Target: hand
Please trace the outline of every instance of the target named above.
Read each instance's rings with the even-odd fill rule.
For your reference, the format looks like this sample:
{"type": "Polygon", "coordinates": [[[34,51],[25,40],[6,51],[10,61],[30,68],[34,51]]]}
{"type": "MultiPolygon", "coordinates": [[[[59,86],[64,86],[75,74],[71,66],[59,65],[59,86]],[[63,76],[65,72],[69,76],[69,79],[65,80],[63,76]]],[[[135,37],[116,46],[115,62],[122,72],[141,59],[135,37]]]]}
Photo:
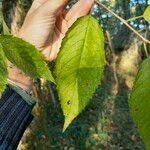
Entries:
{"type": "Polygon", "coordinates": [[[92,0],[80,0],[68,11],[65,10],[64,7],[68,0],[35,0],[32,6],[27,15],[23,25],[20,31],[19,36],[23,38],[25,40],[35,45],[44,55],[46,60],[51,61],[55,59],[59,51],[59,49],[61,45],[62,40],[69,28],[78,18],[87,14],[91,8],[94,1],[92,0]]]}
{"type": "Polygon", "coordinates": [[[20,70],[10,62],[8,61],[8,83],[12,85],[16,85],[20,87],[24,90],[30,92],[32,88],[33,82],[31,78],[27,76],[20,70]]]}
{"type": "Polygon", "coordinates": [[[55,59],[56,58],[60,48],[62,41],[62,40],[69,28],[78,18],[87,14],[91,8],[94,1],[95,0],[79,0],[69,11],[65,10],[65,8],[64,7],[68,0],[34,0],[34,1],[27,15],[23,24],[22,28],[21,28],[18,36],[36,46],[42,53],[47,61],[51,61],[55,59]]]}

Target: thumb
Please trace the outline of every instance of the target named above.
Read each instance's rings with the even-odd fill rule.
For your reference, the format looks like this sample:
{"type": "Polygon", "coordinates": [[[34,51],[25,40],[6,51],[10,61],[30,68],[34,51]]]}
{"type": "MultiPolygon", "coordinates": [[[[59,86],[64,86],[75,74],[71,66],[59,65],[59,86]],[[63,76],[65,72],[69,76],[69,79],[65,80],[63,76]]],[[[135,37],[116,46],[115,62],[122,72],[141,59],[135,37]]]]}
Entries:
{"type": "Polygon", "coordinates": [[[49,0],[43,4],[40,8],[42,12],[47,14],[48,13],[58,13],[61,8],[65,6],[65,4],[69,1],[67,0],[49,0]]]}

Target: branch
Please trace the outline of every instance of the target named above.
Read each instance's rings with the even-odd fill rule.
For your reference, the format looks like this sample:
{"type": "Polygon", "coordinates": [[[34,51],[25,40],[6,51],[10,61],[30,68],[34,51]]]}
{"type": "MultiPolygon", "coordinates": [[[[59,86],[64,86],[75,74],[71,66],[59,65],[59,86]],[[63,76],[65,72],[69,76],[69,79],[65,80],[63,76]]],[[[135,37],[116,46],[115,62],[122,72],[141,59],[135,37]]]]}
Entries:
{"type": "Polygon", "coordinates": [[[110,35],[111,34],[107,31],[106,30],[106,34],[108,41],[108,43],[112,56],[111,62],[112,66],[112,70],[114,75],[115,85],[111,91],[112,92],[113,90],[113,93],[112,93],[114,96],[117,95],[119,87],[119,83],[117,75],[117,67],[116,66],[117,60],[114,49],[113,50],[112,41],[110,35]]]}
{"type": "Polygon", "coordinates": [[[115,13],[111,10],[105,6],[105,5],[100,2],[98,1],[100,0],[95,0],[96,3],[101,6],[113,15],[123,23],[131,30],[139,37],[147,44],[147,43],[150,44],[150,41],[137,32],[134,28],[127,23],[127,21],[122,18],[115,13]]]}
{"type": "Polygon", "coordinates": [[[143,18],[143,15],[139,16],[138,16],[131,18],[125,21],[128,21],[126,22],[133,21],[134,20],[143,18]]]}

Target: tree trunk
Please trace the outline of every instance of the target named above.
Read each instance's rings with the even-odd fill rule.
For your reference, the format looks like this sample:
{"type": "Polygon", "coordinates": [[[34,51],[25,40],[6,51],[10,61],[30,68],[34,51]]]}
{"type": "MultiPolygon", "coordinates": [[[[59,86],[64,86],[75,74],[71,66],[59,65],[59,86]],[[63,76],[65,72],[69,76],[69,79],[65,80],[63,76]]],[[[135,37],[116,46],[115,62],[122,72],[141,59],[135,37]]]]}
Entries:
{"type": "Polygon", "coordinates": [[[3,13],[4,19],[6,23],[11,30],[11,33],[15,35],[17,35],[18,32],[22,24],[27,11],[28,11],[29,8],[32,2],[32,0],[26,0],[26,2],[22,0],[3,0],[3,4],[2,2],[3,8],[3,13]]]}

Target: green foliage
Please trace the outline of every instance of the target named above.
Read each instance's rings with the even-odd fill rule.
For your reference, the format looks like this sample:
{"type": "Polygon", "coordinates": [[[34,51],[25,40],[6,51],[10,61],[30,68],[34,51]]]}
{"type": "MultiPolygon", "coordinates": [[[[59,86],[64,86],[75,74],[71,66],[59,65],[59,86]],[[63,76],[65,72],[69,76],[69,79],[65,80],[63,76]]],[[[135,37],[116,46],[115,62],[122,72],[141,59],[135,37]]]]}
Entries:
{"type": "Polygon", "coordinates": [[[85,16],[77,20],[66,35],[63,41],[60,52],[57,59],[55,71],[57,87],[61,104],[65,118],[64,131],[72,121],[85,107],[87,105],[95,90],[100,83],[103,74],[104,66],[104,39],[103,32],[98,23],[93,17],[89,16],[85,16]]]}
{"type": "Polygon", "coordinates": [[[145,11],[143,15],[143,17],[146,21],[150,22],[150,6],[148,6],[145,11]]]}
{"type": "Polygon", "coordinates": [[[140,69],[135,81],[133,89],[131,95],[130,102],[129,100],[131,112],[134,119],[145,142],[145,145],[146,143],[148,149],[150,149],[150,57],[143,62],[140,69]]]}
{"type": "MultiPolygon", "coordinates": [[[[85,107],[88,103],[100,81],[102,77],[104,66],[104,39],[102,30],[99,26],[95,19],[89,16],[87,16],[79,19],[71,28],[64,39],[56,64],[55,72],[56,76],[57,86],[62,108],[65,116],[65,120],[64,131],[72,121],[85,107]]],[[[35,47],[28,43],[18,38],[11,36],[0,36],[0,41],[2,45],[0,48],[0,92],[4,90],[7,82],[7,69],[5,54],[8,59],[27,74],[33,77],[41,78],[41,77],[50,81],[55,82],[49,69],[46,63],[42,59],[41,55],[35,47]]],[[[130,105],[132,114],[134,119],[138,126],[148,148],[150,147],[150,141],[149,143],[150,135],[150,123],[148,114],[150,114],[150,110],[149,108],[150,102],[148,101],[150,98],[149,90],[150,88],[150,69],[150,58],[148,58],[142,65],[136,80],[131,96],[130,105]]],[[[130,10],[132,10],[129,5],[129,1],[123,1],[119,0],[118,2],[114,3],[110,2],[112,6],[110,7],[115,7],[119,10],[115,11],[120,13],[122,18],[129,18],[131,13],[130,10]],[[116,5],[119,1],[119,6],[116,5]]],[[[110,13],[107,13],[105,19],[101,17],[101,23],[104,20],[103,26],[109,28],[111,32],[116,34],[123,27],[118,21],[118,25],[114,24],[114,20],[110,17],[110,13]],[[111,23],[107,22],[111,19],[111,23]],[[114,28],[118,28],[115,31],[114,28]]],[[[128,21],[138,19],[143,17],[146,21],[150,22],[150,6],[148,6],[145,11],[143,15],[129,19],[128,21]]],[[[3,20],[2,27],[4,34],[9,34],[9,30],[7,26],[3,20]]],[[[22,0],[23,5],[26,6],[26,1],[22,0]]],[[[105,137],[105,134],[101,134],[101,136],[105,137]]],[[[101,16],[99,12],[97,17],[101,16]]],[[[143,10],[137,7],[138,10],[143,10]]],[[[139,24],[137,21],[135,24],[139,24]]],[[[120,36],[118,38],[120,41],[120,36]]],[[[90,113],[91,116],[91,110],[90,113]]]]}
{"type": "Polygon", "coordinates": [[[19,38],[9,35],[1,35],[0,38],[0,43],[2,44],[5,54],[9,61],[16,65],[16,66],[22,70],[28,75],[35,78],[43,78],[50,81],[55,82],[49,69],[46,63],[44,62],[40,53],[34,46],[26,42],[19,38]]]}
{"type": "Polygon", "coordinates": [[[8,75],[7,70],[6,59],[2,49],[2,45],[0,43],[0,92],[3,92],[5,89],[7,82],[7,77],[8,75]]]}

